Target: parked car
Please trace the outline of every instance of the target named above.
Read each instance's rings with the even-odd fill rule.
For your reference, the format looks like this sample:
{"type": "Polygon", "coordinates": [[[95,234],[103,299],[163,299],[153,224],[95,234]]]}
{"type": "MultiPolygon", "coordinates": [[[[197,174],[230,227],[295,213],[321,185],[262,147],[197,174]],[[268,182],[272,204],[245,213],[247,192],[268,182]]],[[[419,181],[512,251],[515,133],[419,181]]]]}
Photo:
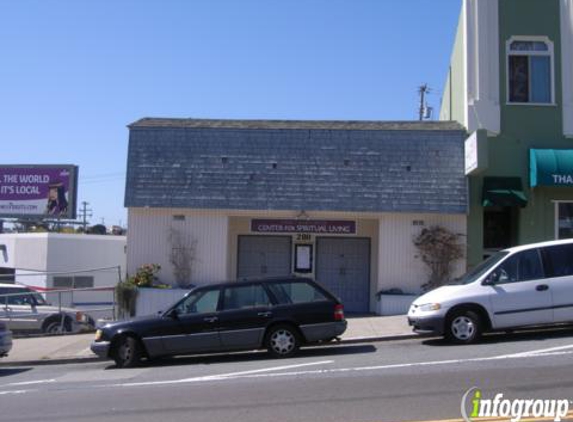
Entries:
{"type": "Polygon", "coordinates": [[[78,332],[93,329],[94,321],[84,313],[71,308],[52,306],[46,302],[42,295],[25,286],[12,284],[0,284],[0,320],[8,325],[11,331],[18,332],[41,332],[49,334],[56,334],[78,332]]]}
{"type": "Polygon", "coordinates": [[[293,355],[302,344],[334,340],[346,330],[343,306],[330,292],[310,279],[298,278],[280,278],[254,281],[224,283],[199,287],[192,290],[182,299],[159,315],[136,318],[128,321],[109,323],[97,330],[95,340],[91,345],[91,350],[100,357],[113,358],[118,367],[136,366],[142,357],[153,358],[158,356],[210,352],[249,350],[265,348],[275,357],[287,357],[293,355]]]}
{"type": "Polygon", "coordinates": [[[408,313],[408,321],[415,331],[439,334],[456,343],[471,343],[477,340],[483,332],[530,326],[547,325],[573,322],[573,239],[524,245],[503,250],[493,255],[469,272],[458,281],[429,292],[414,301],[408,313]]]}
{"type": "Polygon", "coordinates": [[[0,321],[0,357],[7,356],[10,351],[12,347],[12,334],[5,323],[0,321]]]}

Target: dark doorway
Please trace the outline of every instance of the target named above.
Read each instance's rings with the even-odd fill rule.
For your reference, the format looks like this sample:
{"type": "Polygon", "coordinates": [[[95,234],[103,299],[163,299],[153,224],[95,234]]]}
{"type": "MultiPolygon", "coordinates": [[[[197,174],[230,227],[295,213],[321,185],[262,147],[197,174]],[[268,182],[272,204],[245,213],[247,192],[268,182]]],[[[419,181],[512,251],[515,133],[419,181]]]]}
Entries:
{"type": "Polygon", "coordinates": [[[515,207],[488,207],[484,209],[483,235],[484,243],[484,257],[489,255],[495,251],[513,246],[517,244],[517,231],[518,209],[515,207]]]}

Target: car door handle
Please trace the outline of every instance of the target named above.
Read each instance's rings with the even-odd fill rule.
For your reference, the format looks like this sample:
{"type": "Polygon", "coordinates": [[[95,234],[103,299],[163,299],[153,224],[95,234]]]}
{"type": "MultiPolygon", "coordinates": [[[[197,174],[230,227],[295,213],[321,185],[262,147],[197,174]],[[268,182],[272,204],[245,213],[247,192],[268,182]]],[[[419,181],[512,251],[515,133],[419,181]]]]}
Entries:
{"type": "Polygon", "coordinates": [[[209,323],[213,323],[218,321],[218,317],[206,317],[205,316],[204,321],[209,323]]]}
{"type": "Polygon", "coordinates": [[[543,285],[537,285],[536,288],[537,291],[547,291],[549,288],[549,286],[545,284],[541,284],[543,285]]]}
{"type": "Polygon", "coordinates": [[[264,312],[260,312],[256,315],[263,317],[270,317],[272,316],[272,312],[268,311],[264,312]]]}

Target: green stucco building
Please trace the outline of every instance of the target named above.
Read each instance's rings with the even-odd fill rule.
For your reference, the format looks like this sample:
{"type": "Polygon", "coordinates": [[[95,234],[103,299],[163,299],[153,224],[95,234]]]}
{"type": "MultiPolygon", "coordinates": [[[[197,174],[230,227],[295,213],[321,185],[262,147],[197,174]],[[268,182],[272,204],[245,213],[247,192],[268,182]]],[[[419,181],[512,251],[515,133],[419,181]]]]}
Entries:
{"type": "Polygon", "coordinates": [[[465,145],[466,171],[469,187],[468,241],[468,265],[473,266],[492,251],[518,244],[573,236],[573,0],[463,0],[462,9],[442,101],[440,120],[456,120],[466,128],[469,135],[465,145]]]}

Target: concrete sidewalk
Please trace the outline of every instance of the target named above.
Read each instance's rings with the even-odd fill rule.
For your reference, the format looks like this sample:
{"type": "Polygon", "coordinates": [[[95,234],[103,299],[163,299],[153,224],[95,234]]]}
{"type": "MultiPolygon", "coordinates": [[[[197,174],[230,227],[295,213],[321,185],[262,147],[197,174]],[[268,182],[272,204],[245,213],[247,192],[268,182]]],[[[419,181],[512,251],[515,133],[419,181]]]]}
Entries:
{"type": "MultiPolygon", "coordinates": [[[[14,339],[13,347],[8,357],[0,358],[0,366],[12,366],[85,362],[96,361],[100,359],[90,351],[90,344],[94,337],[93,333],[85,334],[57,336],[19,338],[14,339]]],[[[347,330],[342,337],[342,343],[356,343],[373,341],[394,340],[417,337],[408,325],[405,316],[391,316],[385,317],[376,316],[372,317],[349,317],[347,330]]]]}

